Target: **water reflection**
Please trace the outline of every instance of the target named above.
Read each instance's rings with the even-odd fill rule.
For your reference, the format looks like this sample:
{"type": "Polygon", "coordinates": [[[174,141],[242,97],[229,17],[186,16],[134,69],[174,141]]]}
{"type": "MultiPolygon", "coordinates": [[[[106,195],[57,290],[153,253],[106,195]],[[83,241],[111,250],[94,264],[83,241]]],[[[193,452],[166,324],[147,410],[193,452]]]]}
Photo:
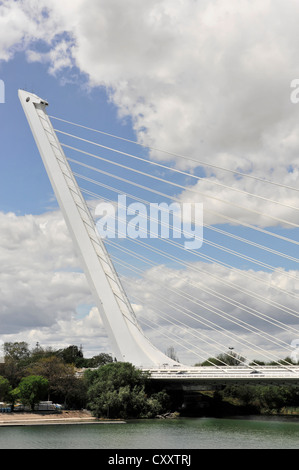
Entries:
{"type": "Polygon", "coordinates": [[[7,449],[162,449],[299,449],[299,419],[263,418],[234,419],[195,418],[168,420],[143,420],[129,421],[125,424],[102,424],[56,425],[4,427],[0,427],[0,449],[7,449]]]}

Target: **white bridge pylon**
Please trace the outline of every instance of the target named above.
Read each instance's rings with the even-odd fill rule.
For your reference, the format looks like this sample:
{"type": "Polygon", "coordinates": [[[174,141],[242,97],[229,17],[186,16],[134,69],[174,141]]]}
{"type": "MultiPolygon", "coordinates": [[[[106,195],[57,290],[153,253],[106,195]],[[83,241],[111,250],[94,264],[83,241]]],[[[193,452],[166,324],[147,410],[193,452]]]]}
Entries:
{"type": "Polygon", "coordinates": [[[163,365],[174,366],[182,366],[157,349],[144,334],[138,323],[133,310],[102,240],[97,232],[88,207],[83,197],[49,118],[46,112],[47,102],[36,95],[19,89],[18,95],[54,191],[56,197],[77,251],[81,258],[83,268],[105,327],[117,360],[129,362],[138,367],[152,369],[163,365]]]}

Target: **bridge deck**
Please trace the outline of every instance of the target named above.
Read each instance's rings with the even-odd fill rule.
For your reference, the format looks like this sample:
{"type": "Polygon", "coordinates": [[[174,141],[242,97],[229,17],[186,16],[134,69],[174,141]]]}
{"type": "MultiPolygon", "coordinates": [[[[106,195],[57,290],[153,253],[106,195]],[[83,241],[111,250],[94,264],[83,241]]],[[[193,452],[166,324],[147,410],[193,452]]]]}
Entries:
{"type": "Polygon", "coordinates": [[[172,381],[192,381],[196,382],[201,381],[232,381],[265,381],[298,382],[299,385],[299,366],[279,367],[281,366],[261,366],[253,368],[249,367],[236,367],[229,366],[219,369],[215,367],[171,368],[149,369],[142,369],[149,372],[151,379],[155,380],[172,381]]]}

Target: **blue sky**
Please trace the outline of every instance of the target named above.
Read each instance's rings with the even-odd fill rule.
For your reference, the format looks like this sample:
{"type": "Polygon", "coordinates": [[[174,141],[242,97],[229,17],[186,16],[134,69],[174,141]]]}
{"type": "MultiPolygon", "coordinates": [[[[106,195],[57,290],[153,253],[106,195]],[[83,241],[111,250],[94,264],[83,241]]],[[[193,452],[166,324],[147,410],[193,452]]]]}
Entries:
{"type": "MultiPolygon", "coordinates": [[[[271,4],[244,0],[229,7],[219,0],[208,2],[154,0],[150,2],[89,0],[38,2],[31,0],[11,2],[6,0],[0,4],[0,78],[5,83],[5,103],[0,103],[1,150],[0,155],[0,259],[3,267],[0,277],[0,341],[27,340],[30,344],[63,345],[84,343],[89,355],[109,347],[78,261],[60,216],[53,192],[18,98],[19,87],[34,93],[49,101],[49,114],[151,146],[151,151],[75,128],[68,129],[92,140],[149,158],[155,162],[174,165],[177,169],[205,177],[201,182],[173,174],[170,180],[191,185],[204,194],[204,222],[297,258],[298,246],[237,224],[224,224],[223,215],[297,241],[299,228],[291,229],[265,219],[264,213],[299,224],[298,211],[290,210],[286,205],[298,207],[296,192],[288,190],[287,186],[298,187],[299,106],[290,101],[291,81],[299,76],[297,18],[299,10],[296,0],[271,4]],[[222,167],[278,182],[281,186],[274,186],[222,171],[222,167]],[[240,190],[281,202],[284,206],[276,205],[229,190],[232,186],[240,190]],[[191,161],[159,152],[157,148],[180,155],[191,156],[191,161]],[[213,168],[200,166],[200,162],[211,163],[213,168]]],[[[242,276],[226,266],[209,263],[186,252],[182,256],[189,262],[197,261],[209,274],[200,271],[192,276],[189,269],[151,254],[149,260],[157,262],[156,276],[176,289],[176,276],[179,271],[183,287],[195,296],[191,281],[197,282],[201,299],[224,311],[240,315],[240,311],[224,302],[224,296],[262,311],[293,326],[298,322],[274,307],[276,301],[295,311],[298,293],[298,283],[284,272],[297,276],[297,263],[273,255],[206,229],[203,234],[207,241],[219,243],[278,268],[274,273],[214,248],[206,242],[197,254],[211,256],[242,271],[242,276]],[[272,300],[272,305],[258,305],[258,300],[245,297],[246,288],[272,300]],[[218,278],[240,284],[243,290],[236,292],[228,284],[219,286],[218,278]],[[217,299],[200,290],[205,287],[218,290],[222,297],[217,299]],[[263,284],[254,280],[254,275],[263,278],[263,284]]],[[[136,278],[131,282],[132,293],[139,293],[135,311],[145,311],[155,319],[154,309],[161,305],[155,296],[163,287],[149,284],[154,271],[148,271],[144,279],[136,278]]],[[[167,190],[183,202],[198,200],[194,194],[172,186],[167,190]]],[[[164,193],[165,184],[134,175],[135,182],[149,184],[164,193]]],[[[132,187],[132,194],[160,203],[160,197],[132,187]]],[[[277,333],[277,337],[289,344],[295,331],[277,333]]],[[[152,333],[160,348],[164,348],[165,340],[157,329],[152,333]]],[[[166,169],[153,168],[153,173],[160,178],[170,176],[166,169]]],[[[52,123],[60,129],[68,128],[54,119],[52,123]]],[[[126,157],[114,156],[117,161],[128,164],[126,157]]],[[[236,329],[240,337],[248,338],[247,332],[236,329]]],[[[106,177],[104,182],[113,186],[117,183],[106,177]]],[[[122,245],[139,250],[127,240],[122,245]]],[[[134,161],[135,168],[142,169],[144,164],[134,161]]],[[[107,152],[90,147],[107,158],[107,152]]],[[[72,151],[65,151],[69,156],[77,158],[72,151]]],[[[120,175],[126,176],[125,170],[117,170],[120,175]]],[[[201,306],[199,311],[206,315],[205,307],[201,306]]],[[[146,269],[140,260],[136,266],[146,269]]],[[[108,198],[112,192],[102,192],[108,198]]],[[[215,340],[221,338],[217,330],[215,340]]]]}
{"type": "Polygon", "coordinates": [[[124,135],[130,138],[134,138],[129,120],[117,119],[117,108],[109,101],[106,91],[102,88],[86,89],[86,77],[77,70],[75,83],[63,84],[61,78],[49,75],[47,66],[39,63],[27,63],[23,53],[17,53],[12,61],[1,63],[0,70],[1,78],[5,84],[5,103],[1,104],[0,110],[1,128],[1,183],[0,187],[1,195],[1,209],[6,212],[12,211],[18,214],[40,214],[53,206],[53,192],[23,111],[17,93],[19,88],[32,92],[48,100],[49,104],[48,112],[53,115],[88,125],[120,135],[124,135]]]}

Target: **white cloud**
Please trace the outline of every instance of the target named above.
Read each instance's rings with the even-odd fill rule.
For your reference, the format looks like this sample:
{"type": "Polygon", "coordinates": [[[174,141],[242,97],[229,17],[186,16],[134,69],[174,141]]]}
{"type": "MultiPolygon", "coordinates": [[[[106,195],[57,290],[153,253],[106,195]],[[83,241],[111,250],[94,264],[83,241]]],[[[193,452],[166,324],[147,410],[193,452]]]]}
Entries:
{"type": "Polygon", "coordinates": [[[225,351],[231,346],[239,353],[250,359],[276,360],[290,354],[292,350],[290,345],[298,331],[298,317],[295,313],[297,308],[297,299],[292,296],[298,296],[299,286],[296,271],[289,272],[295,279],[289,279],[283,269],[277,269],[272,273],[240,269],[231,270],[216,264],[209,264],[201,262],[180,270],[160,265],[146,271],[143,277],[138,279],[128,279],[124,285],[138,306],[137,311],[142,325],[145,318],[144,328],[149,337],[164,351],[171,345],[175,346],[181,361],[186,360],[189,364],[197,354],[199,362],[206,358],[208,354],[215,355],[225,351]],[[186,351],[189,347],[195,354],[186,351]],[[150,327],[154,327],[153,332],[150,327]]]}
{"type": "MultiPolygon", "coordinates": [[[[0,310],[0,334],[2,339],[8,341],[12,338],[28,339],[53,346],[57,344],[77,344],[96,341],[92,344],[97,344],[102,336],[106,336],[102,329],[99,315],[94,308],[83,318],[77,315],[76,310],[81,307],[95,304],[82,271],[61,214],[59,211],[46,213],[38,216],[18,216],[12,213],[6,214],[0,212],[0,257],[1,261],[0,288],[1,301],[0,310]]],[[[99,349],[103,346],[98,344],[99,349]]]]}
{"type": "MultiPolygon", "coordinates": [[[[230,269],[220,265],[197,262],[179,270],[161,264],[146,271],[142,277],[125,281],[125,288],[133,301],[136,314],[141,320],[145,317],[155,329],[151,330],[145,323],[145,332],[162,351],[166,351],[169,346],[174,345],[182,362],[193,363],[232,345],[243,354],[253,359],[252,344],[269,352],[268,360],[274,353],[280,358],[284,350],[288,354],[288,346],[296,336],[297,317],[279,309],[275,303],[279,303],[289,309],[296,310],[297,300],[291,295],[299,295],[298,281],[286,275],[296,276],[296,271],[286,271],[281,268],[271,273],[246,269],[230,269]],[[176,339],[188,348],[193,344],[198,356],[185,352],[184,347],[177,345],[176,339]],[[255,335],[251,330],[251,324],[261,329],[261,335],[255,335]],[[280,346],[270,341],[269,333],[275,341],[285,341],[280,346]],[[246,322],[250,327],[239,325],[239,321],[246,322]],[[254,292],[253,296],[246,295],[247,290],[254,292]],[[279,322],[285,323],[285,328],[280,328],[279,322]],[[190,331],[179,329],[185,325],[190,331]],[[221,333],[220,328],[226,329],[226,334],[221,333]],[[269,300],[270,304],[263,302],[263,298],[269,300]],[[172,343],[173,333],[177,335],[172,343]],[[283,291],[291,291],[290,296],[283,291]],[[259,315],[267,316],[262,320],[259,315]],[[200,322],[195,316],[201,316],[200,322]]],[[[1,301],[0,310],[0,340],[5,341],[27,341],[33,347],[37,341],[43,346],[64,347],[70,344],[82,344],[86,356],[112,351],[84,275],[80,270],[80,264],[75,253],[63,219],[59,211],[55,211],[36,216],[20,216],[0,213],[0,257],[1,261],[0,288],[1,301]]],[[[262,350],[257,349],[257,357],[263,357],[262,350]]]]}
{"type": "Polygon", "coordinates": [[[0,6],[0,60],[10,60],[16,51],[26,49],[32,42],[40,40],[50,44],[56,35],[61,34],[64,30],[64,24],[58,16],[52,14],[48,7],[47,2],[43,0],[38,1],[34,0],[29,0],[12,2],[9,0],[4,0],[0,6]]]}
{"type": "MultiPolygon", "coordinates": [[[[192,1],[152,0],[148,2],[111,0],[81,0],[61,2],[57,0],[51,2],[28,0],[22,2],[4,1],[0,9],[0,58],[9,60],[16,49],[25,49],[29,61],[41,61],[49,64],[49,72],[54,74],[76,65],[88,78],[90,86],[105,86],[121,116],[131,117],[139,141],[178,154],[188,155],[194,159],[272,179],[286,185],[295,186],[298,175],[298,108],[290,102],[291,81],[299,75],[297,21],[299,6],[297,0],[271,2],[241,0],[227,3],[220,0],[196,2],[192,1]],[[47,52],[38,49],[38,40],[47,43],[47,52]]],[[[241,189],[260,191],[266,198],[270,192],[273,199],[294,204],[294,195],[273,187],[268,188],[221,171],[206,169],[206,175],[241,189]]],[[[247,201],[246,205],[254,210],[257,205],[269,214],[269,206],[264,203],[247,201]]],[[[178,159],[177,165],[182,167],[195,166],[194,162],[178,159]]],[[[229,190],[221,192],[221,197],[230,200],[235,196],[229,190]]],[[[172,158],[152,150],[152,158],[159,159],[172,158]]],[[[276,206],[270,210],[277,217],[282,211],[276,206]]]]}
{"type": "MultiPolygon", "coordinates": [[[[181,203],[188,202],[201,202],[203,205],[203,211],[204,223],[211,225],[215,224],[228,223],[237,225],[245,223],[260,227],[273,227],[280,226],[288,229],[299,227],[299,212],[297,202],[297,192],[281,187],[275,187],[253,179],[245,178],[232,178],[227,175],[221,178],[213,177],[195,180],[182,191],[178,198],[181,203]]],[[[280,177],[289,181],[293,180],[292,176],[299,174],[297,169],[294,175],[287,174],[287,169],[281,168],[280,177]]],[[[296,187],[296,183],[292,181],[294,187],[296,187]]]]}
{"type": "Polygon", "coordinates": [[[51,319],[51,325],[39,327],[36,321],[32,326],[15,333],[14,334],[13,329],[9,332],[0,336],[3,342],[10,341],[25,341],[33,348],[37,342],[44,348],[62,349],[73,344],[78,346],[82,345],[83,349],[84,357],[91,357],[102,352],[112,353],[110,344],[103,326],[97,309],[93,306],[84,318],[76,318],[74,314],[74,310],[70,312],[69,317],[65,316],[65,318],[54,322],[51,319]]]}

